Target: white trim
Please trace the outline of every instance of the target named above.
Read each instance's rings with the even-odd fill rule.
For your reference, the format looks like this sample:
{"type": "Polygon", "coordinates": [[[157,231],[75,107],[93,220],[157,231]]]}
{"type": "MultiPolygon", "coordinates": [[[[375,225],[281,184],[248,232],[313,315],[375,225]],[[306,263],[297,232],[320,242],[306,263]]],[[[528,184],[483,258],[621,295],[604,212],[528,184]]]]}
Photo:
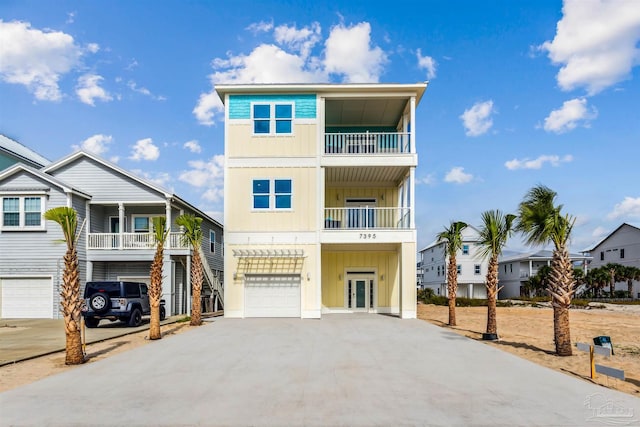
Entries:
{"type": "MultiPolygon", "coordinates": [[[[253,125],[253,119],[233,118],[235,119],[228,119],[231,125],[235,125],[239,126],[244,125],[253,125]]],[[[295,118],[295,125],[316,125],[319,123],[318,119],[300,118],[295,118]]],[[[271,135],[269,134],[256,134],[253,136],[267,135],[271,135]]],[[[289,136],[291,134],[274,134],[279,135],[289,136]]],[[[315,110],[318,111],[320,110],[315,110]]]]}
{"type": "Polygon", "coordinates": [[[251,198],[250,202],[251,212],[257,213],[262,212],[268,212],[272,213],[279,212],[293,212],[294,198],[294,179],[289,177],[275,177],[271,178],[255,177],[251,179],[251,198]],[[261,181],[269,181],[269,193],[253,193],[253,185],[256,180],[261,181]],[[291,187],[291,193],[275,193],[275,181],[286,181],[290,181],[291,187]],[[276,197],[278,194],[283,195],[290,195],[290,203],[291,207],[287,208],[276,208],[276,197]],[[269,200],[269,204],[268,208],[256,208],[254,205],[254,198],[256,195],[261,196],[268,196],[269,200]]]}
{"type": "Polygon", "coordinates": [[[378,267],[373,267],[369,268],[365,267],[353,268],[346,267],[343,272],[343,295],[344,309],[348,312],[373,312],[377,309],[378,295],[378,267]],[[365,289],[365,308],[360,308],[348,307],[348,280],[366,280],[365,289]],[[370,305],[371,298],[370,291],[370,280],[373,280],[373,287],[374,291],[373,300],[373,306],[370,305]]]}
{"type": "Polygon", "coordinates": [[[252,126],[252,136],[257,137],[271,137],[275,136],[282,137],[291,137],[295,136],[295,128],[294,124],[296,123],[295,114],[295,101],[252,101],[250,104],[250,118],[252,126]],[[279,105],[289,105],[291,108],[291,118],[284,119],[283,121],[291,121],[291,132],[287,133],[277,133],[276,131],[277,121],[275,107],[279,105]],[[260,118],[256,119],[253,117],[255,105],[268,105],[270,108],[270,114],[268,119],[269,125],[269,133],[255,133],[255,120],[266,121],[268,120],[264,118],[260,118]]]}
{"type": "Polygon", "coordinates": [[[11,197],[12,196],[21,196],[19,195],[30,196],[34,195],[43,196],[47,196],[49,193],[49,189],[44,189],[42,190],[4,190],[0,191],[0,197],[7,196],[11,197]]]}
{"type": "Polygon", "coordinates": [[[103,206],[112,205],[136,205],[165,205],[167,201],[163,199],[156,201],[125,201],[121,200],[111,201],[103,201],[105,200],[97,201],[91,201],[90,204],[93,205],[105,205],[103,206]]]}
{"type": "Polygon", "coordinates": [[[225,162],[225,169],[232,168],[312,168],[316,167],[317,159],[315,156],[296,157],[272,157],[266,158],[261,156],[259,157],[226,158],[225,162]]]}
{"type": "Polygon", "coordinates": [[[210,229],[209,232],[209,253],[212,254],[216,254],[215,247],[215,243],[216,231],[210,229]],[[211,239],[213,233],[213,242],[211,239]],[[213,250],[211,249],[212,247],[212,242],[213,244],[213,250]]]}
{"type": "MultiPolygon", "coordinates": [[[[0,196],[0,231],[41,231],[46,230],[46,222],[47,222],[43,216],[47,209],[47,195],[19,195],[10,195],[0,196]],[[26,219],[26,213],[24,203],[25,198],[36,198],[40,199],[40,224],[37,226],[29,226],[25,225],[26,219]],[[18,212],[19,226],[10,226],[4,225],[4,199],[14,199],[18,198],[18,212]]],[[[30,211],[30,213],[34,213],[36,211],[30,211]]],[[[15,213],[12,210],[11,213],[15,213]]]]}
{"type": "Polygon", "coordinates": [[[228,232],[224,234],[225,244],[230,245],[260,245],[271,244],[308,245],[318,243],[315,231],[301,232],[273,232],[253,231],[249,230],[244,232],[228,232]]]}

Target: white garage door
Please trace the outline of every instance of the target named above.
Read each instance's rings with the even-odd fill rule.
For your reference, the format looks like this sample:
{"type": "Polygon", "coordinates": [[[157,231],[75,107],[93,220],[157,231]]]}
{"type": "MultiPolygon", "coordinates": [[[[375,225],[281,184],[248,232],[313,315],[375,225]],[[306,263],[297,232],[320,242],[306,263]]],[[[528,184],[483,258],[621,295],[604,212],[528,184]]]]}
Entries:
{"type": "Polygon", "coordinates": [[[1,306],[0,317],[5,318],[53,318],[53,299],[52,278],[0,278],[1,306]]]}
{"type": "Polygon", "coordinates": [[[245,275],[245,317],[300,317],[301,313],[300,308],[300,275],[245,275]]]}

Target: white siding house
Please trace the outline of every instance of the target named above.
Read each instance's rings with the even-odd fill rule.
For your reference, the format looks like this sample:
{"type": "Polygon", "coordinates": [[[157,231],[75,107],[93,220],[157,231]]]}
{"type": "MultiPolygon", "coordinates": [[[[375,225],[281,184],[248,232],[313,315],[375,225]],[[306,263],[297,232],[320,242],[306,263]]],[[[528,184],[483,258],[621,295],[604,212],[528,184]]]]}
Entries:
{"type": "Polygon", "coordinates": [[[132,280],[148,282],[155,249],[152,233],[152,217],[166,217],[169,234],[165,247],[163,297],[166,301],[168,314],[181,314],[190,312],[190,280],[189,269],[193,249],[182,242],[182,231],[174,221],[180,214],[189,213],[202,217],[203,240],[201,250],[205,273],[203,295],[211,295],[209,309],[223,298],[222,280],[223,274],[223,226],[179,197],[118,167],[95,155],[79,151],[41,169],[37,169],[18,163],[0,172],[0,289],[0,318],[60,318],[59,297],[62,273],[62,259],[66,245],[57,243],[62,239],[60,226],[41,217],[46,210],[59,206],[73,207],[78,214],[79,224],[83,224],[78,243],[78,254],[81,284],[93,280],[132,280]]]}
{"type": "MultiPolygon", "coordinates": [[[[479,230],[469,224],[462,232],[462,248],[457,252],[456,257],[458,269],[458,278],[457,297],[478,298],[486,298],[485,279],[488,267],[488,259],[480,257],[478,244],[479,230]]],[[[448,257],[445,251],[446,244],[435,241],[420,251],[420,261],[422,265],[423,279],[422,288],[431,288],[437,295],[447,296],[447,273],[448,257]]]]}
{"type": "MultiPolygon", "coordinates": [[[[599,242],[583,251],[593,257],[588,268],[597,268],[609,263],[613,263],[640,268],[640,224],[623,223],[599,242]]],[[[636,298],[640,298],[640,282],[634,280],[632,295],[636,298]]],[[[615,290],[627,290],[627,282],[618,282],[615,286],[615,290]]]]}

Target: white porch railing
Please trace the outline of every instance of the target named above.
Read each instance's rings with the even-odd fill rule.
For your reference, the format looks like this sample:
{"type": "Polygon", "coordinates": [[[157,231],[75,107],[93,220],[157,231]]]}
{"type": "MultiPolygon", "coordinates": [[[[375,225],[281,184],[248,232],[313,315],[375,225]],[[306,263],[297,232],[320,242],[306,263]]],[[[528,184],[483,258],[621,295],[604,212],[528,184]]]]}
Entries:
{"type": "Polygon", "coordinates": [[[406,132],[366,132],[362,133],[325,133],[325,154],[387,154],[410,153],[410,133],[406,132]]]}
{"type": "MultiPolygon", "coordinates": [[[[87,245],[88,249],[106,250],[133,249],[155,249],[154,234],[146,233],[88,233],[87,245]]],[[[182,239],[182,233],[178,232],[170,232],[168,238],[168,247],[172,249],[189,249],[188,245],[183,244],[182,239]]]]}
{"type": "Polygon", "coordinates": [[[325,220],[324,229],[406,229],[410,228],[410,218],[411,208],[400,208],[396,207],[392,208],[364,207],[347,207],[343,208],[324,208],[324,215],[325,220]]]}

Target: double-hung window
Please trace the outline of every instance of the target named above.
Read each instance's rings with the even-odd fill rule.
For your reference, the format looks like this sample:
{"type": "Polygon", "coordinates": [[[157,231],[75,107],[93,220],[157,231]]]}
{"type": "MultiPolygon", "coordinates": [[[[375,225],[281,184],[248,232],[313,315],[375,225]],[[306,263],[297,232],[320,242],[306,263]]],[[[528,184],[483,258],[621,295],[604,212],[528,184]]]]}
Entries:
{"type": "Polygon", "coordinates": [[[288,210],[292,208],[292,179],[255,179],[253,182],[253,210],[288,210]]]}
{"type": "Polygon", "coordinates": [[[209,233],[210,249],[210,253],[215,254],[215,232],[212,230],[210,230],[209,233]]]}
{"type": "Polygon", "coordinates": [[[257,103],[252,105],[253,133],[257,135],[291,135],[293,132],[293,104],[289,103],[257,103]]]}
{"type": "Polygon", "coordinates": [[[6,196],[2,198],[1,209],[2,213],[1,218],[0,228],[7,230],[14,229],[27,230],[31,229],[38,230],[43,230],[45,225],[43,218],[44,208],[44,201],[42,196],[6,196]]]}

